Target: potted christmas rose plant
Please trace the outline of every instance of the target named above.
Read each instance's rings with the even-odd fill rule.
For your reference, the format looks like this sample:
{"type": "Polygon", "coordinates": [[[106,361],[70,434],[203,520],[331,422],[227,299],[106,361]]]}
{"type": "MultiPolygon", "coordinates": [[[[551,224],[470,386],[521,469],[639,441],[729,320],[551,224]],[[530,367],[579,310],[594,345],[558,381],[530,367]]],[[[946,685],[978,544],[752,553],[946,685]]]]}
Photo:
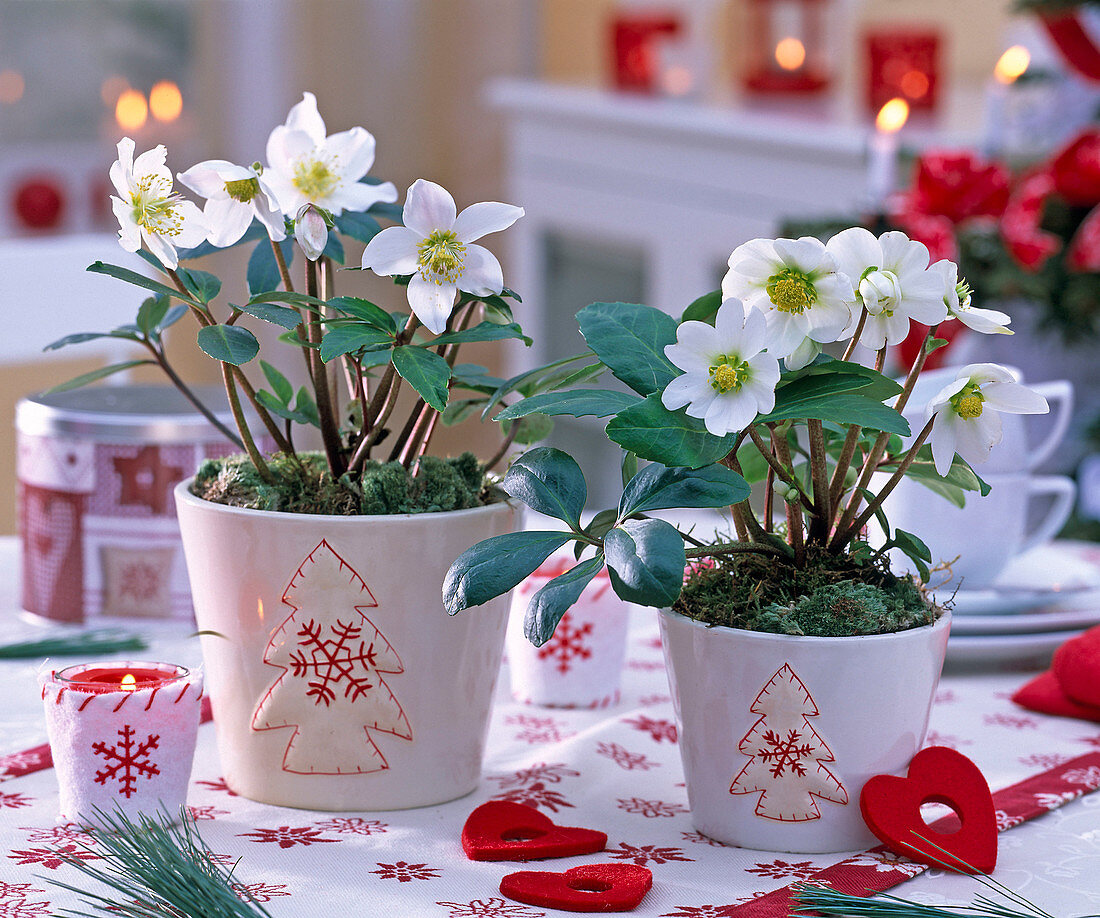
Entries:
{"type": "Polygon", "coordinates": [[[565,451],[539,446],[515,460],[501,484],[504,491],[566,524],[562,531],[509,533],[478,544],[456,559],[443,588],[446,606],[454,614],[509,589],[561,545],[575,544],[577,563],[531,596],[525,630],[532,643],[543,643],[588,581],[606,567],[615,592],[628,601],[658,608],[693,819],[701,832],[725,842],[761,849],[805,852],[855,849],[871,840],[858,810],[860,788],[872,774],[903,771],[921,745],[945,652],[950,615],[927,599],[929,553],[917,534],[890,528],[881,506],[905,475],[956,501],[989,490],[968,463],[982,461],[1000,437],[999,412],[1043,412],[1045,402],[996,365],[967,366],[929,402],[918,430],[902,414],[929,354],[943,344],[935,330],[957,319],[1004,333],[1003,323],[975,307],[950,261],[930,265],[927,249],[900,233],[850,228],[823,243],[813,238],[753,240],[733,251],[722,289],[689,305],[680,322],[653,307],[597,302],[577,314],[590,367],[605,368],[632,391],[580,387],[540,393],[508,406],[498,417],[511,420],[531,413],[608,416],[607,436],[625,450],[623,492],[618,506],[581,523],[586,491],[582,470],[565,451]],[[913,319],[933,328],[901,382],[882,374],[888,348],[906,337],[913,319]],[[730,532],[713,540],[677,524],[676,511],[729,506],[730,532]],[[893,548],[909,556],[917,578],[893,574],[885,554],[893,548]],[[883,544],[868,545],[864,527],[875,517],[886,534],[883,544]],[[871,367],[852,360],[859,343],[875,355],[871,367]],[[749,499],[753,482],[763,485],[753,505],[749,499]],[[820,353],[829,344],[840,357],[820,353]]]}
{"type": "MultiPolygon", "coordinates": [[[[476,787],[508,615],[507,595],[466,622],[444,616],[438,594],[449,560],[476,541],[512,530],[514,509],[486,474],[513,440],[524,442],[526,422],[515,423],[496,459],[482,465],[471,453],[447,460],[427,453],[437,425],[459,419],[510,388],[482,367],[456,361],[463,343],[525,338],[512,315],[499,261],[475,240],[508,227],[524,213],[520,207],[488,201],[458,210],[448,191],[422,179],[410,186],[402,209],[394,185],[371,178],[375,139],[361,127],[330,135],[308,92],[267,140],[267,166],[207,160],[178,175],[179,183],[207,200],[202,210],[174,190],[163,145],[137,155],[133,140],[122,139],[111,173],[122,248],[142,255],[163,280],[97,261],[90,269],[150,290],[133,324],[107,332],[143,347],[145,357],[107,367],[74,382],[85,383],[141,363],[158,363],[189,398],[198,401],[170,363],[162,341],[169,326],[186,318],[194,324],[200,349],[219,363],[236,429],[222,429],[242,453],[205,464],[175,492],[223,766],[230,788],[259,801],[320,809],[384,809],[433,804],[458,797],[476,787]],[[395,279],[396,311],[335,291],[335,269],[345,261],[345,242],[364,242],[361,267],[395,279]],[[221,280],[183,261],[242,243],[255,243],[244,279],[219,302],[221,280]],[[248,321],[275,325],[272,344],[292,358],[282,369],[258,357],[262,346],[248,321]],[[321,449],[309,452],[299,445],[309,436],[321,449]],[[265,456],[264,437],[276,447],[265,456]]],[[[529,378],[519,391],[534,392],[541,381],[529,378]]]]}

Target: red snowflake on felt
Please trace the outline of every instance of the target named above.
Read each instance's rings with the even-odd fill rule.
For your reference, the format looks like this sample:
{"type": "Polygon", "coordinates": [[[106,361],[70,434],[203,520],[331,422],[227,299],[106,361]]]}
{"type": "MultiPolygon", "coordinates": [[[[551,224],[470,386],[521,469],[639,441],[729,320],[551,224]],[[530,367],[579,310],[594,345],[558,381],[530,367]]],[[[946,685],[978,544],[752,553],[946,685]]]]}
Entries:
{"type": "Polygon", "coordinates": [[[769,863],[757,863],[752,867],[745,868],[745,871],[763,877],[777,879],[788,877],[792,877],[796,879],[807,879],[817,872],[819,868],[813,865],[812,861],[790,862],[781,859],[777,859],[769,863]]]}
{"type": "Polygon", "coordinates": [[[601,742],[597,745],[596,754],[610,759],[625,770],[633,770],[637,769],[645,771],[661,766],[661,763],[650,760],[643,754],[630,752],[623,747],[615,743],[607,743],[601,742]]]}
{"type": "Polygon", "coordinates": [[[0,918],[36,918],[36,916],[47,916],[50,903],[46,901],[38,902],[29,902],[27,897],[33,894],[44,894],[45,891],[33,887],[29,884],[12,884],[0,880],[0,918]]]}
{"type": "Polygon", "coordinates": [[[565,675],[572,667],[574,659],[587,659],[591,657],[591,649],[584,640],[592,633],[593,625],[590,621],[577,629],[570,612],[565,612],[550,640],[537,649],[537,659],[557,658],[556,670],[565,675]]]}
{"type": "Polygon", "coordinates": [[[687,808],[680,804],[645,800],[638,798],[618,798],[617,803],[618,807],[628,813],[639,814],[648,818],[669,817],[688,812],[687,808]]]}
{"type": "Polygon", "coordinates": [[[281,826],[274,829],[258,829],[252,832],[239,834],[240,837],[251,837],[256,843],[277,843],[279,847],[285,849],[299,845],[306,846],[316,843],[329,843],[338,842],[343,839],[328,838],[323,837],[320,829],[311,827],[292,828],[288,826],[281,826]]]}
{"type": "Polygon", "coordinates": [[[411,864],[404,861],[398,861],[391,864],[377,862],[379,869],[371,872],[385,879],[395,879],[402,883],[406,883],[415,880],[429,880],[438,878],[440,868],[430,868],[424,863],[411,864]]]}
{"type": "Polygon", "coordinates": [[[541,807],[556,813],[560,808],[573,807],[560,792],[548,788],[541,782],[536,782],[528,786],[515,788],[497,795],[493,799],[523,804],[537,808],[541,807]]]}
{"type": "Polygon", "coordinates": [[[642,714],[633,718],[625,718],[623,722],[630,725],[643,732],[648,733],[653,740],[659,743],[665,740],[675,744],[678,740],[677,726],[671,721],[663,719],[654,719],[642,714]]]}
{"type": "Polygon", "coordinates": [[[0,809],[5,808],[9,808],[14,809],[29,806],[33,803],[34,799],[18,793],[0,793],[0,809]]]}
{"type": "Polygon", "coordinates": [[[706,845],[714,847],[728,847],[727,845],[702,833],[697,831],[691,832],[681,832],[681,837],[685,840],[693,843],[706,845]]]}
{"type": "Polygon", "coordinates": [[[239,796],[228,785],[226,781],[222,776],[213,781],[209,780],[196,781],[195,784],[204,786],[210,790],[223,792],[232,797],[239,796]]]}
{"type": "Polygon", "coordinates": [[[653,845],[634,846],[627,843],[619,843],[619,850],[606,850],[606,855],[612,858],[632,861],[635,865],[643,866],[648,863],[661,864],[674,861],[685,862],[690,862],[695,860],[686,856],[681,848],[675,847],[660,847],[653,845]]]}
{"type": "Polygon", "coordinates": [[[323,830],[330,830],[339,833],[369,836],[386,833],[389,825],[376,820],[369,820],[357,817],[339,817],[316,823],[317,827],[323,830]]]}
{"type": "Polygon", "coordinates": [[[489,780],[496,781],[504,788],[523,785],[536,782],[560,783],[563,777],[579,776],[580,772],[573,769],[564,763],[537,763],[529,767],[521,769],[507,775],[488,775],[489,780]]]}
{"type": "Polygon", "coordinates": [[[117,779],[119,783],[118,793],[123,795],[128,799],[136,792],[137,779],[142,776],[148,779],[160,774],[159,767],[149,759],[149,753],[159,747],[159,735],[149,734],[143,742],[136,742],[133,728],[126,723],[118,733],[120,741],[109,748],[105,742],[100,741],[93,744],[92,749],[95,754],[103,757],[107,764],[102,771],[96,772],[94,782],[106,786],[108,780],[117,779]]]}
{"type": "Polygon", "coordinates": [[[445,902],[441,901],[434,904],[452,909],[446,918],[544,918],[545,913],[531,910],[528,906],[507,901],[501,898],[493,898],[482,900],[474,900],[468,903],[445,902]]]}
{"type": "Polygon", "coordinates": [[[521,726],[523,729],[513,737],[518,741],[522,741],[532,744],[553,743],[558,742],[575,735],[575,732],[564,730],[564,725],[560,724],[552,717],[541,717],[525,714],[506,715],[505,724],[521,726]]]}
{"type": "Polygon", "coordinates": [[[83,849],[74,844],[64,844],[53,848],[43,847],[12,851],[8,858],[15,859],[18,865],[37,864],[47,869],[55,870],[70,860],[88,860],[99,859],[99,855],[83,849]]]}
{"type": "Polygon", "coordinates": [[[220,810],[211,805],[203,806],[189,806],[188,809],[192,818],[197,821],[204,820],[213,820],[220,816],[229,815],[230,811],[220,810]]]}
{"type": "Polygon", "coordinates": [[[1002,713],[995,713],[983,715],[983,723],[988,725],[1001,726],[1019,730],[1026,729],[1034,729],[1038,726],[1038,722],[1034,719],[1027,716],[1006,714],[1002,713]]]}
{"type": "Polygon", "coordinates": [[[251,883],[253,884],[233,884],[232,887],[242,901],[248,901],[246,893],[256,902],[260,903],[269,902],[272,898],[291,895],[284,884],[251,883]]]}

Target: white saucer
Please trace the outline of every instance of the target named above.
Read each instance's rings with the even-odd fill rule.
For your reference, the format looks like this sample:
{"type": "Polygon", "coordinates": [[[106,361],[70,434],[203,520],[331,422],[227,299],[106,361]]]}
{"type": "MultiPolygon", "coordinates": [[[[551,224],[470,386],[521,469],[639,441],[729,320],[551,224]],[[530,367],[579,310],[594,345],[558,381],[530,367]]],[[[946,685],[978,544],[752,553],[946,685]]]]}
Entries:
{"type": "Polygon", "coordinates": [[[959,615],[952,618],[952,636],[1047,633],[1086,628],[1100,624],[1100,591],[1093,590],[1083,594],[1077,594],[1072,608],[1061,608],[1049,605],[1034,610],[1009,614],[997,614],[959,615]]]}
{"type": "Polygon", "coordinates": [[[1005,635],[958,636],[952,634],[948,643],[946,660],[949,665],[969,665],[1010,664],[1015,668],[1041,669],[1047,666],[1054,651],[1064,642],[1078,635],[1082,631],[1056,631],[1045,633],[1005,635]]]}

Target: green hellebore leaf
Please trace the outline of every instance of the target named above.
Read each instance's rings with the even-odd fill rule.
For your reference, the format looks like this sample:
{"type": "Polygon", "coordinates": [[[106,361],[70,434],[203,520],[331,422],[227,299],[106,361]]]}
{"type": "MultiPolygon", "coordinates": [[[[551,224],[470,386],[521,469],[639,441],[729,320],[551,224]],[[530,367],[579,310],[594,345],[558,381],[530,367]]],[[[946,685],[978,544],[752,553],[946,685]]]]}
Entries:
{"type": "Polygon", "coordinates": [[[635,304],[615,303],[593,303],[576,314],[580,330],[589,346],[616,377],[643,396],[663,390],[672,379],[682,373],[664,355],[664,347],[676,341],[677,322],[674,318],[655,308],[635,304]]]}
{"type": "Polygon", "coordinates": [[[511,496],[521,500],[536,511],[564,521],[576,531],[580,528],[579,518],[587,499],[587,486],[581,469],[574,459],[563,451],[550,447],[537,447],[521,455],[511,466],[501,483],[501,488],[511,496]]]}
{"type": "Polygon", "coordinates": [[[448,397],[448,383],[452,370],[446,360],[434,352],[420,346],[406,345],[394,349],[392,358],[395,369],[420,395],[433,408],[441,412],[445,409],[448,397]]]}
{"type": "Polygon", "coordinates": [[[628,602],[660,608],[670,606],[679,596],[682,589],[686,559],[683,540],[676,528],[666,521],[655,519],[625,521],[608,532],[604,538],[604,550],[612,585],[617,595],[628,602]]]}
{"type": "Polygon", "coordinates": [[[467,608],[479,605],[507,592],[536,570],[545,559],[573,537],[567,532],[555,532],[525,531],[497,536],[480,542],[463,552],[453,563],[447,573],[442,589],[443,603],[449,614],[454,614],[467,608]]]}
{"type": "Polygon", "coordinates": [[[608,438],[642,458],[670,467],[699,468],[716,462],[728,454],[736,440],[736,434],[718,438],[708,432],[703,421],[689,417],[681,410],[673,412],[665,408],[658,393],[653,393],[642,401],[622,411],[610,420],[606,428],[608,438]]]}
{"type": "Polygon", "coordinates": [[[547,392],[534,395],[514,403],[498,414],[494,420],[501,421],[519,418],[532,413],[578,417],[588,416],[603,417],[613,415],[639,402],[638,398],[631,394],[612,390],[594,389],[576,389],[563,392],[547,392]]]}
{"type": "Polygon", "coordinates": [[[201,328],[197,335],[197,341],[201,349],[214,359],[237,366],[243,365],[255,357],[259,350],[259,342],[252,332],[242,327],[221,324],[201,328]]]}
{"type": "Polygon", "coordinates": [[[540,646],[550,639],[563,615],[579,598],[584,589],[604,567],[604,559],[598,555],[580,563],[565,573],[555,577],[533,595],[525,616],[524,625],[524,635],[536,646],[540,646]]]}
{"type": "Polygon", "coordinates": [[[712,508],[728,506],[741,502],[749,496],[750,487],[741,476],[722,465],[707,466],[701,469],[669,468],[656,464],[651,464],[634,476],[625,487],[619,506],[619,517],[624,519],[635,514],[661,509],[680,508],[712,508]]]}

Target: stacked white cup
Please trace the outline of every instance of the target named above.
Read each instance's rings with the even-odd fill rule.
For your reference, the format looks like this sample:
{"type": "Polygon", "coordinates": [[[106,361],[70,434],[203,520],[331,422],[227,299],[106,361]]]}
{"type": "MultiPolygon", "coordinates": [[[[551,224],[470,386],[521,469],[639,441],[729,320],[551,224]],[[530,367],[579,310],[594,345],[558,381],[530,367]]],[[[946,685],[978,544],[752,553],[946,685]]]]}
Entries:
{"type": "MultiPolygon", "coordinates": [[[[1049,541],[1058,533],[1072,512],[1077,488],[1067,476],[1034,474],[1034,470],[1053,454],[1067,433],[1073,405],[1072,385],[1063,379],[1028,386],[1047,399],[1051,410],[1041,440],[1033,445],[1028,430],[1034,416],[1002,413],[1003,435],[985,463],[974,465],[975,472],[992,487],[987,497],[967,491],[965,508],[959,508],[912,478],[904,479],[882,505],[891,527],[916,534],[931,549],[932,565],[950,564],[950,572],[931,579],[941,593],[990,589],[1015,556],[1049,541]],[[1032,513],[1032,504],[1041,499],[1047,503],[1042,512],[1032,513]]],[[[914,433],[923,427],[925,405],[956,376],[957,367],[923,373],[904,412],[914,433]]],[[[907,558],[891,556],[896,570],[912,568],[907,558]]],[[[1018,371],[1013,370],[1017,382],[1023,382],[1018,371]]]]}

